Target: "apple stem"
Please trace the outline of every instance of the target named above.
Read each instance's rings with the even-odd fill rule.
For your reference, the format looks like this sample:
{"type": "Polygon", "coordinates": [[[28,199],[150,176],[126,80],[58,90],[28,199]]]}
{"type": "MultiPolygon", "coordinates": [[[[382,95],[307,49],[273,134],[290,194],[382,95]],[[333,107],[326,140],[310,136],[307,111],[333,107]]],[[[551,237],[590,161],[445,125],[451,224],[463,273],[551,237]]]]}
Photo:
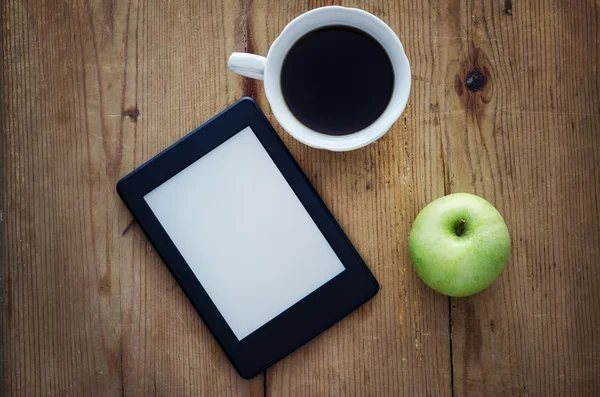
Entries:
{"type": "Polygon", "coordinates": [[[457,236],[462,236],[464,232],[464,226],[466,222],[466,220],[461,218],[456,228],[456,232],[457,236]]]}

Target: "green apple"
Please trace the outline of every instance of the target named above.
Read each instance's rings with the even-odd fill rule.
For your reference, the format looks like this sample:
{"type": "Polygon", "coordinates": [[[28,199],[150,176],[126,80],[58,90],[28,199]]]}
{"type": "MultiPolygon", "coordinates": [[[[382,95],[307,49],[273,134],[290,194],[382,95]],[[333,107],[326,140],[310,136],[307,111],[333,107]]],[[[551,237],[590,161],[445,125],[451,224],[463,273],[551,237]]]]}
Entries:
{"type": "Polygon", "coordinates": [[[461,297],[475,294],[487,288],[504,270],[510,254],[511,242],[507,227],[501,215],[489,202],[475,195],[464,193],[456,193],[438,199],[430,203],[419,213],[414,222],[409,237],[409,249],[411,260],[416,271],[422,280],[433,289],[448,296],[461,297]]]}

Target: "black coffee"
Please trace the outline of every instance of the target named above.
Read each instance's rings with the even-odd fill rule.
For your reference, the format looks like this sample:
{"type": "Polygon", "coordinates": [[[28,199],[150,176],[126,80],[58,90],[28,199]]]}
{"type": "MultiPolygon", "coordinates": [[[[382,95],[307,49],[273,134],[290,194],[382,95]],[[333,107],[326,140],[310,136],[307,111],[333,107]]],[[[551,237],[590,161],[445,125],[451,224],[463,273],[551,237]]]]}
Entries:
{"type": "Polygon", "coordinates": [[[287,105],[295,117],[306,126],[321,133],[332,135],[347,135],[366,128],[379,118],[386,108],[391,98],[394,84],[393,68],[389,57],[383,47],[371,36],[360,30],[344,26],[329,26],[308,33],[299,39],[289,51],[282,65],[281,78],[282,93],[287,105]]]}

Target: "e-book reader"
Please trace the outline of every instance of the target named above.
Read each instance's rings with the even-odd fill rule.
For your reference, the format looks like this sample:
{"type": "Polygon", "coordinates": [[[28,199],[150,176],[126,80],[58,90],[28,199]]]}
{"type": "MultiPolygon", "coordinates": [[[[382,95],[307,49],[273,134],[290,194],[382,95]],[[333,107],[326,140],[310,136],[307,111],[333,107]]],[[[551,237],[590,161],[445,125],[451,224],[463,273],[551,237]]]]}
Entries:
{"type": "Polygon", "coordinates": [[[251,98],[243,98],[119,181],[117,191],[240,375],[245,378],[253,377],[315,337],[375,295],[379,288],[378,283],[263,114],[251,98]]]}

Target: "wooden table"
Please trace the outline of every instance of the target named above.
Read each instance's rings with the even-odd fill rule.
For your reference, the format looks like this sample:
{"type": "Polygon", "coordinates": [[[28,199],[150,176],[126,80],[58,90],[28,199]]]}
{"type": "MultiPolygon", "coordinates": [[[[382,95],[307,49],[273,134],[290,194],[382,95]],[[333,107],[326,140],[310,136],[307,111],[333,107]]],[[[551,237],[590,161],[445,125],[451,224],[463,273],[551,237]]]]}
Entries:
{"type": "Polygon", "coordinates": [[[67,2],[5,0],[1,6],[1,250],[1,396],[489,396],[591,396],[600,394],[600,93],[599,2],[547,0],[533,1],[343,1],[342,5],[359,6],[379,16],[401,37],[412,66],[413,87],[406,112],[382,140],[354,152],[334,153],[310,149],[288,136],[274,121],[261,84],[229,73],[225,60],[233,50],[264,54],[283,27],[301,12],[333,2],[287,2],[272,0],[225,0],[132,2],[83,0],[67,2]],[[116,180],[243,95],[255,97],[382,285],[380,295],[311,343],[249,382],[237,375],[174,280],[115,193],[116,180]],[[452,192],[471,192],[489,199],[505,217],[513,242],[512,256],[504,274],[485,292],[467,299],[450,299],[429,289],[418,279],[408,259],[407,238],[414,217],[429,201],[452,192]],[[488,79],[482,91],[474,93],[465,88],[465,76],[476,68],[488,79]]]}

